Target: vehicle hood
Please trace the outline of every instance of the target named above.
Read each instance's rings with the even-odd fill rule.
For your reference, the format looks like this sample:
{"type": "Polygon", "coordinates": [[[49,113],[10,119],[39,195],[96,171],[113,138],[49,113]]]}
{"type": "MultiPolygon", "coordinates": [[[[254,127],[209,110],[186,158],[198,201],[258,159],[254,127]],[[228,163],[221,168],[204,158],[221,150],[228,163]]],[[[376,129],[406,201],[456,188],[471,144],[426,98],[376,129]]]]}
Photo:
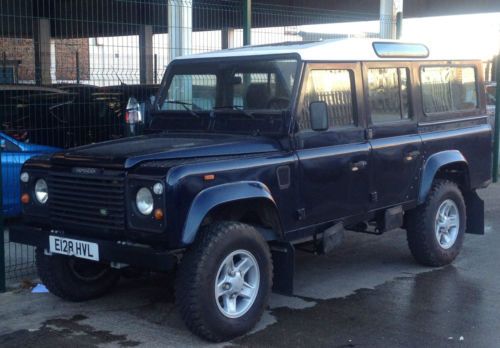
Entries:
{"type": "Polygon", "coordinates": [[[121,139],[75,148],[58,153],[52,156],[51,163],[78,166],[88,166],[111,167],[129,168],[146,161],[217,156],[262,153],[280,151],[281,147],[278,141],[269,138],[252,136],[222,135],[218,134],[208,135],[176,134],[155,134],[121,139]]]}
{"type": "Polygon", "coordinates": [[[45,153],[50,153],[59,151],[62,149],[54,147],[50,146],[27,143],[14,139],[13,137],[6,134],[2,132],[0,132],[0,138],[10,142],[14,144],[19,147],[22,152],[45,153]]]}

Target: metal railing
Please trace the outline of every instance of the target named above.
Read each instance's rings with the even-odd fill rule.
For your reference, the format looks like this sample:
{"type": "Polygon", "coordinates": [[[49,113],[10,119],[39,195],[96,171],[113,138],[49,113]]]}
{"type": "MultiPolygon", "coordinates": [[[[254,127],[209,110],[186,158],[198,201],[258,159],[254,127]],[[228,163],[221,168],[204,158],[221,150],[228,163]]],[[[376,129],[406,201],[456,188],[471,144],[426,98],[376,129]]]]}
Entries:
{"type": "Polygon", "coordinates": [[[286,7],[254,2],[251,15],[244,19],[243,1],[229,0],[8,0],[0,2],[0,92],[1,180],[0,195],[3,206],[0,221],[4,242],[0,252],[0,291],[5,290],[5,281],[18,281],[35,274],[33,248],[8,242],[8,226],[20,212],[19,174],[22,163],[31,156],[71,147],[128,136],[124,118],[127,99],[132,96],[147,104],[151,100],[170,60],[179,53],[197,53],[225,48],[242,46],[244,42],[244,23],[252,22],[251,44],[260,44],[317,39],[376,36],[376,33],[338,33],[332,25],[339,22],[373,20],[378,19],[378,14],[354,13],[292,7],[286,7]]]}
{"type": "Polygon", "coordinates": [[[499,171],[500,143],[500,52],[496,58],[496,65],[495,70],[496,76],[495,80],[497,84],[496,87],[496,97],[495,118],[494,135],[493,158],[493,172],[492,174],[493,178],[493,182],[498,182],[499,171]]]}

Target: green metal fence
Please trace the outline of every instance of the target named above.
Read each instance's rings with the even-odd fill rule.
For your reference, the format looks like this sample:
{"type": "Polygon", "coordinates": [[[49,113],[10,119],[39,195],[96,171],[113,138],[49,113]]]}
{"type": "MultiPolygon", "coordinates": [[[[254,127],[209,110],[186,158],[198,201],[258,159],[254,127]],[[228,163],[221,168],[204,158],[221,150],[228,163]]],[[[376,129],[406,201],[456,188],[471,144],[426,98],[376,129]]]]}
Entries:
{"type": "Polygon", "coordinates": [[[8,227],[17,221],[20,211],[18,180],[22,163],[31,156],[54,149],[36,150],[29,146],[40,145],[61,149],[127,136],[130,134],[124,120],[125,107],[129,97],[133,96],[147,103],[155,93],[167,65],[175,52],[196,53],[243,45],[245,40],[257,44],[353,36],[357,37],[376,36],[376,33],[338,33],[332,24],[349,21],[376,20],[379,14],[352,13],[292,7],[286,7],[254,2],[250,17],[244,16],[247,0],[14,0],[1,0],[0,5],[0,120],[2,183],[0,190],[3,209],[0,218],[0,228],[3,232],[4,244],[0,251],[0,291],[4,291],[6,279],[10,283],[35,276],[33,248],[9,242],[8,227]],[[169,32],[184,24],[183,18],[175,18],[176,13],[192,14],[192,25],[189,29],[189,47],[177,47],[169,32]],[[250,36],[244,38],[244,23],[253,25],[250,36]]]}
{"type": "Polygon", "coordinates": [[[497,84],[496,89],[496,100],[495,115],[494,138],[494,143],[493,150],[494,148],[493,161],[493,182],[498,182],[499,169],[500,145],[500,85],[499,87],[500,79],[500,53],[496,58],[495,62],[496,64],[495,70],[496,78],[495,80],[497,84]]]}
{"type": "MultiPolygon", "coordinates": [[[[6,287],[6,278],[5,257],[5,247],[1,245],[2,244],[7,245],[4,239],[3,241],[0,245],[0,292],[4,292],[6,287]]],[[[4,221],[3,212],[0,212],[0,230],[3,231],[4,229],[4,221]]],[[[2,172],[1,157],[0,158],[0,183],[2,180],[2,172]]],[[[0,185],[0,199],[2,196],[2,185],[0,185]]],[[[2,236],[5,234],[3,232],[2,236]]],[[[1,156],[1,152],[0,151],[0,156],[1,156]]]]}

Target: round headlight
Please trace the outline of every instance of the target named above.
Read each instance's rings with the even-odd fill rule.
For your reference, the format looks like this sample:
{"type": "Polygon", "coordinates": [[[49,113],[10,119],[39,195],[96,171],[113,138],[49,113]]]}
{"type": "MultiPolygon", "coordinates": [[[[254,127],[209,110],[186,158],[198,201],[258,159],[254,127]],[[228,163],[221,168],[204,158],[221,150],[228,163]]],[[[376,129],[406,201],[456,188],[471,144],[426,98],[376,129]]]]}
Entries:
{"type": "Polygon", "coordinates": [[[138,191],[136,197],[136,204],[137,208],[141,214],[146,215],[150,215],[152,212],[154,207],[154,203],[153,198],[151,191],[147,188],[144,187],[139,190],[138,191]]]}
{"type": "Polygon", "coordinates": [[[29,179],[29,174],[26,172],[22,172],[20,176],[20,180],[24,183],[28,183],[29,179]]]}
{"type": "Polygon", "coordinates": [[[163,192],[164,188],[162,183],[156,183],[153,187],[153,192],[157,195],[161,195],[163,192]]]}
{"type": "Polygon", "coordinates": [[[43,179],[38,179],[35,184],[34,193],[35,191],[35,196],[38,202],[42,204],[46,203],[48,199],[48,186],[45,180],[43,179]]]}

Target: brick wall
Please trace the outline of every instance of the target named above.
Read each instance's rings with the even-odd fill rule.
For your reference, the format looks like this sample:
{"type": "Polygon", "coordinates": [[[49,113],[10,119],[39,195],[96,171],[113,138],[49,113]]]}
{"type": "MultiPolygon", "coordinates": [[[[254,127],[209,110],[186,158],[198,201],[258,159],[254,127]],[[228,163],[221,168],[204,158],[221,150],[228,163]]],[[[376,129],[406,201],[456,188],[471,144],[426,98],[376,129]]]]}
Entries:
{"type": "Polygon", "coordinates": [[[0,64],[3,59],[10,60],[16,60],[21,61],[18,72],[18,77],[19,81],[31,81],[35,79],[33,39],[24,39],[0,38],[0,64]]]}
{"type": "MultiPolygon", "coordinates": [[[[89,46],[88,39],[55,39],[56,62],[56,78],[59,80],[76,80],[76,52],[79,51],[80,71],[80,76],[81,80],[89,80],[90,76],[89,57],[89,46]]],[[[18,75],[19,82],[34,81],[35,77],[33,40],[29,39],[7,38],[0,38],[0,66],[3,59],[10,60],[17,60],[21,62],[19,66],[18,75]]]]}
{"type": "Polygon", "coordinates": [[[55,40],[56,62],[56,75],[58,80],[77,80],[76,59],[76,51],[79,55],[80,80],[90,80],[89,53],[89,44],[88,39],[65,39],[63,40],[55,40]]]}

